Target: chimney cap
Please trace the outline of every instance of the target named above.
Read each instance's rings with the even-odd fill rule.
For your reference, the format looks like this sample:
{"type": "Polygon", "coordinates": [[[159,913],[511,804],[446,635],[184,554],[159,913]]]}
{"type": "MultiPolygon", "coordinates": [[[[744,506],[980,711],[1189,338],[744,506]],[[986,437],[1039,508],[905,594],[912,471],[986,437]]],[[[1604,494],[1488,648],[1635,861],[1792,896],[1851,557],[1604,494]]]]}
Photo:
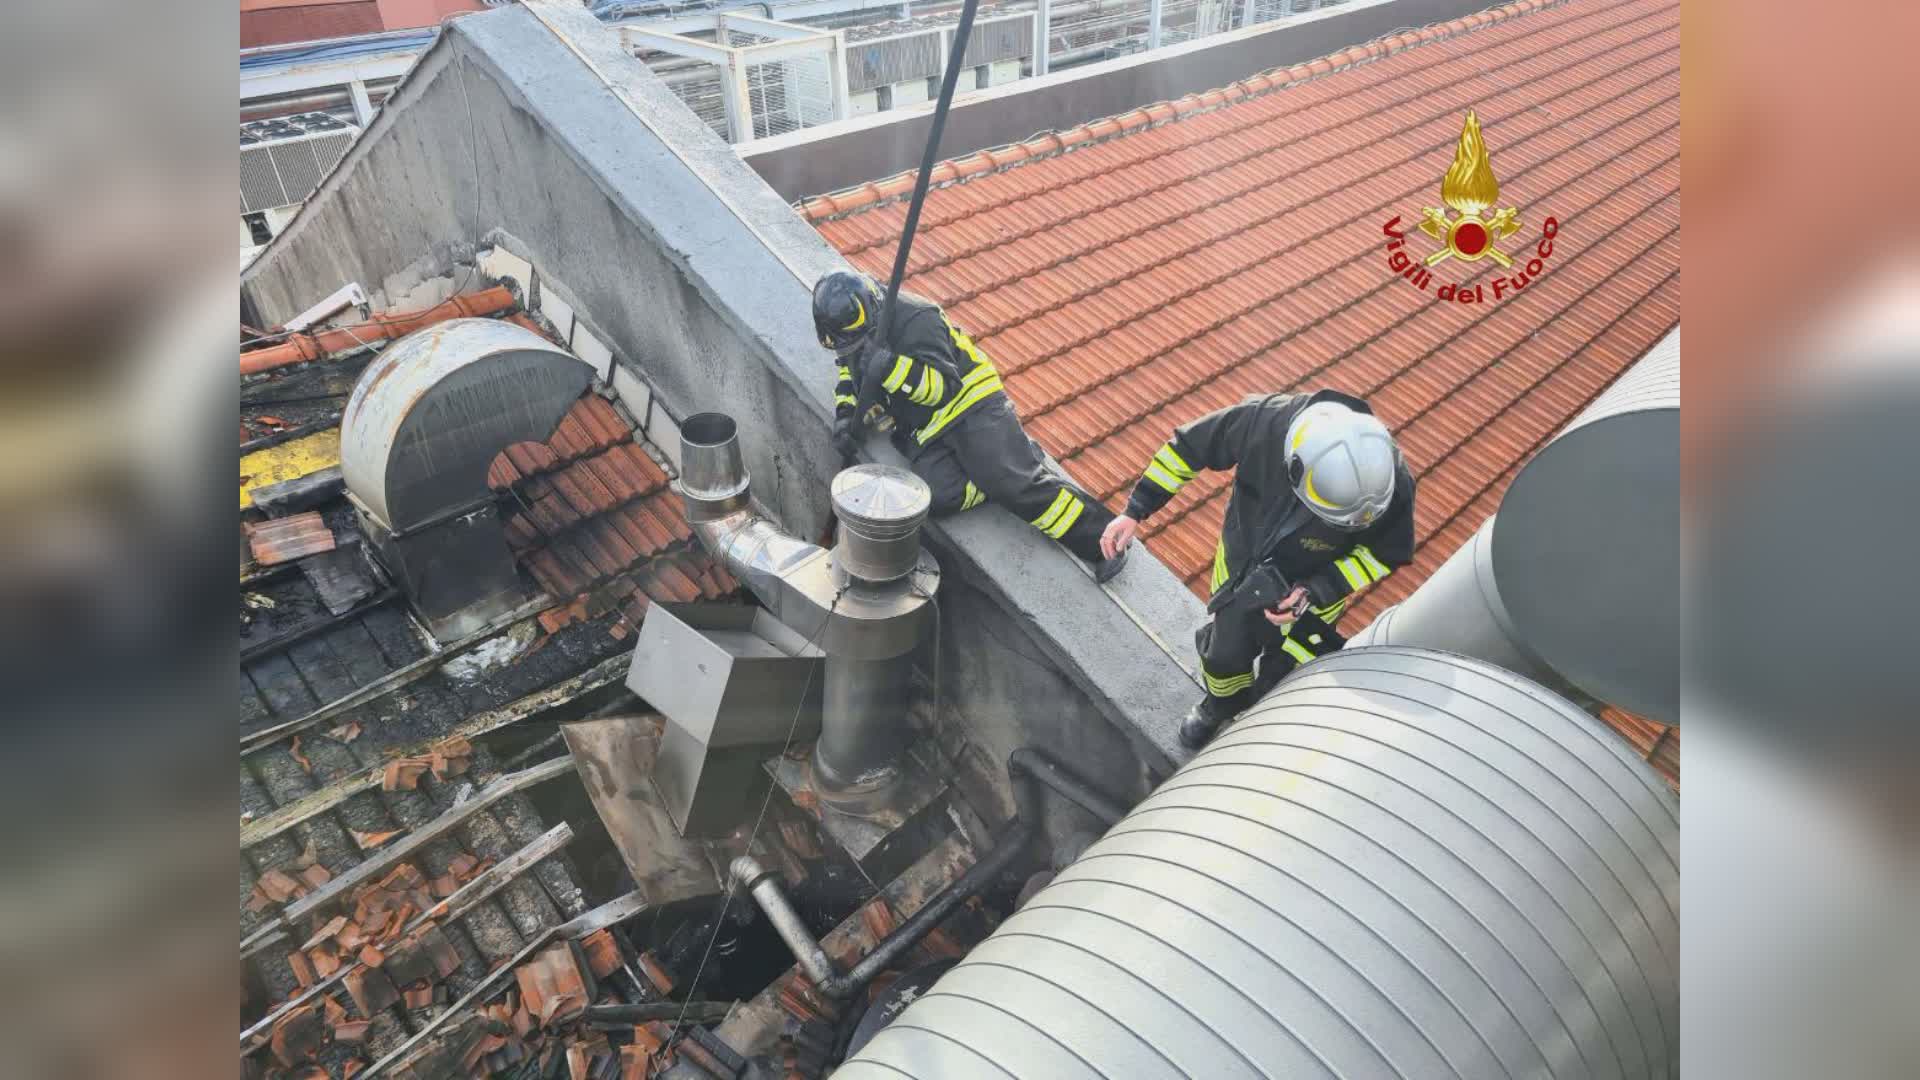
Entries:
{"type": "Polygon", "coordinates": [[[931,494],[929,487],[920,477],[906,470],[884,464],[861,464],[843,470],[834,477],[831,486],[832,501],[839,517],[865,535],[896,535],[917,528],[924,520],[930,508],[931,494]]]}

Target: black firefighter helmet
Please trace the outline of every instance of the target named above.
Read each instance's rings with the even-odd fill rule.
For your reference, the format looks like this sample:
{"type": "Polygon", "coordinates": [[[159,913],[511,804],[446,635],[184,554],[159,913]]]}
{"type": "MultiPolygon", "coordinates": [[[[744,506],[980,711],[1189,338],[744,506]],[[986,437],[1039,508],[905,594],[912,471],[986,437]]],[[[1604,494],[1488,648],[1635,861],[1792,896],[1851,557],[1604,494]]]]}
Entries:
{"type": "Polygon", "coordinates": [[[883,298],[874,281],[866,275],[840,269],[823,275],[814,288],[812,295],[812,311],[817,336],[824,347],[844,355],[859,346],[878,322],[883,298]]]}

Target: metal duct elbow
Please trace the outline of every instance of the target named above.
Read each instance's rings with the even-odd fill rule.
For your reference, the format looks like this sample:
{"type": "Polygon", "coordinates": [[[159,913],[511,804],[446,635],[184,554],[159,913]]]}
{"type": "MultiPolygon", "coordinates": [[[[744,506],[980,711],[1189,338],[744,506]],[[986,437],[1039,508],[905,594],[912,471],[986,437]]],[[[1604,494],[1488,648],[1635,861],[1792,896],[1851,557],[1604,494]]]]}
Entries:
{"type": "Polygon", "coordinates": [[[1403,648],[1348,649],[1306,666],[1240,718],[1027,903],[835,1074],[838,1080],[1004,1076],[1074,1080],[1098,1077],[1665,1077],[1677,1071],[1679,922],[1677,798],[1606,727],[1531,682],[1469,658],[1403,648]]]}
{"type": "Polygon", "coordinates": [[[792,536],[751,506],[751,485],[738,442],[736,421],[721,413],[702,413],[689,417],[681,427],[681,473],[678,485],[686,518],[698,541],[778,617],[805,633],[825,616],[826,608],[787,584],[795,571],[809,562],[826,558],[826,550],[792,536]]]}

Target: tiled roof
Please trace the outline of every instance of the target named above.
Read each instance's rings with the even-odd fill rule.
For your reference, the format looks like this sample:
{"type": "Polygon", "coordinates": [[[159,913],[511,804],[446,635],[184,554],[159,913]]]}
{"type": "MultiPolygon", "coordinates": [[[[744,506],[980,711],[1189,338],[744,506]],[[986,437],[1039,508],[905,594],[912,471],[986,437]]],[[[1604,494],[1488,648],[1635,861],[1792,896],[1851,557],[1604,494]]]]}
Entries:
{"type": "Polygon", "coordinates": [[[327,39],[383,31],[386,27],[376,0],[322,0],[318,2],[283,5],[242,6],[240,13],[240,47],[244,48],[327,39]]]}
{"type": "MultiPolygon", "coordinates": [[[[1032,435],[1116,509],[1153,451],[1174,426],[1253,393],[1335,387],[1366,396],[1396,432],[1420,481],[1417,560],[1356,608],[1355,626],[1411,590],[1491,513],[1520,464],[1679,320],[1679,7],[1661,0],[1531,0],[1403,34],[1211,92],[939,166],[924,210],[905,287],[939,301],[996,361],[1032,435]],[[1519,207],[1528,245],[1548,215],[1559,219],[1558,247],[1538,281],[1497,305],[1441,304],[1386,269],[1382,225],[1397,214],[1408,229],[1437,197],[1468,107],[1478,111],[1504,204],[1519,207]]],[[[803,212],[858,267],[885,278],[903,222],[910,175],[804,203],[803,212]]],[[[1143,530],[1148,548],[1200,592],[1226,505],[1226,477],[1205,473],[1143,530]]],[[[1496,272],[1485,262],[1437,269],[1470,284],[1496,272]]]]}
{"type": "Polygon", "coordinates": [[[522,565],[560,605],[541,617],[550,630],[580,619],[597,617],[617,608],[636,627],[651,601],[678,602],[717,598],[735,591],[736,583],[693,544],[666,474],[647,448],[633,440],[631,430],[610,402],[589,392],[570,410],[547,443],[522,443],[506,449],[491,466],[487,482],[496,491],[513,491],[520,508],[506,519],[506,535],[522,565]]]}

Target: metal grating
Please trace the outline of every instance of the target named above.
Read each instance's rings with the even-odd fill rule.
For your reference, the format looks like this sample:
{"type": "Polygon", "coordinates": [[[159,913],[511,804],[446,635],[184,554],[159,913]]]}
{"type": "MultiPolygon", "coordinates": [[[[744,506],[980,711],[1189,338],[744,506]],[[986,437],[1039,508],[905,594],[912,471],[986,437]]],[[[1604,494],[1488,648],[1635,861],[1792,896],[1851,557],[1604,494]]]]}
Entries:
{"type": "Polygon", "coordinates": [[[273,164],[270,147],[263,146],[255,148],[243,148],[239,155],[239,179],[241,211],[247,213],[288,204],[294,200],[288,199],[273,164]]]}
{"type": "MultiPolygon", "coordinates": [[[[1077,13],[1054,18],[1049,25],[1049,55],[1051,68],[1066,63],[1081,63],[1140,52],[1148,47],[1149,35],[1149,0],[1130,0],[1126,4],[1091,7],[1077,13]]],[[[1162,45],[1167,45],[1209,36],[1232,28],[1239,9],[1235,0],[1166,0],[1162,15],[1162,45]]],[[[1254,0],[1272,3],[1286,0],[1254,0]]]]}
{"type": "Polygon", "coordinates": [[[1324,7],[1335,6],[1344,0],[1247,0],[1253,6],[1248,24],[1265,23],[1291,15],[1306,13],[1324,7]]]}
{"type": "Polygon", "coordinates": [[[782,134],[830,121],[833,117],[831,78],[826,53],[811,56],[758,64],[748,64],[745,74],[755,139],[782,134]]]}
{"type": "Polygon", "coordinates": [[[668,81],[669,87],[683,103],[724,140],[728,137],[724,100],[719,68],[709,65],[699,74],[680,74],[668,81]]]}
{"type": "Polygon", "coordinates": [[[358,133],[354,128],[243,144],[239,152],[239,181],[242,212],[248,213],[298,203],[310,195],[344,154],[358,133]]]}

